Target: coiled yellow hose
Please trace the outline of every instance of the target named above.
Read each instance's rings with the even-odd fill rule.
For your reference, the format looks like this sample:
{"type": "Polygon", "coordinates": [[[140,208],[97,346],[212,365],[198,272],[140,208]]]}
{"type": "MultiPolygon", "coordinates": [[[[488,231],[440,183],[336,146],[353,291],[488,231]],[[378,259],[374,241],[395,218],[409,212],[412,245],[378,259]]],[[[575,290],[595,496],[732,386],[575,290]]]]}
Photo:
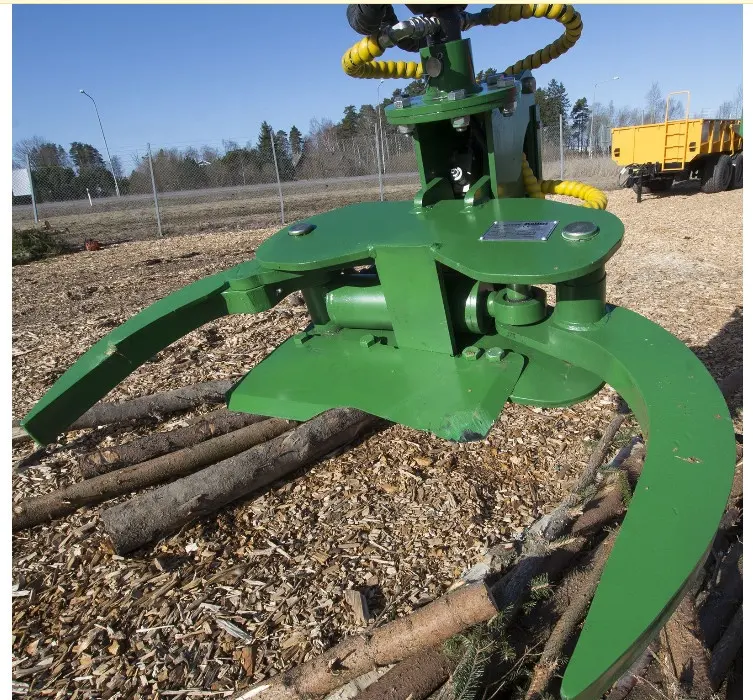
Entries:
{"type": "Polygon", "coordinates": [[[566,180],[537,180],[526,158],[523,154],[522,173],[526,192],[530,198],[544,199],[546,194],[553,194],[569,196],[583,200],[583,207],[606,210],[608,200],[604,192],[584,183],[566,180]]]}
{"type": "Polygon", "coordinates": [[[423,73],[422,64],[411,61],[375,61],[374,59],[382,55],[384,51],[378,43],[376,35],[365,37],[350,48],[344,55],[342,59],[342,65],[346,74],[352,77],[363,78],[411,78],[416,79],[421,77],[423,73]]]}
{"type": "Polygon", "coordinates": [[[502,4],[493,6],[490,10],[484,23],[488,26],[495,26],[533,17],[552,19],[561,23],[565,28],[565,32],[554,42],[518,61],[505,69],[504,73],[508,75],[514,75],[526,70],[535,69],[550,62],[563,54],[573,46],[581,36],[583,24],[580,15],[572,6],[564,4],[552,4],[536,3],[515,5],[502,4]]]}
{"type": "MultiPolygon", "coordinates": [[[[492,6],[484,18],[483,25],[495,26],[533,17],[552,19],[564,25],[565,31],[557,40],[511,65],[503,72],[508,75],[518,74],[524,70],[534,69],[546,64],[563,54],[573,46],[581,36],[583,24],[580,15],[571,5],[558,4],[532,3],[534,4],[503,4],[492,6]]],[[[374,61],[385,52],[378,42],[378,35],[372,35],[363,38],[346,51],[342,59],[342,66],[348,76],[360,78],[420,78],[423,73],[422,64],[412,61],[374,61]]]]}

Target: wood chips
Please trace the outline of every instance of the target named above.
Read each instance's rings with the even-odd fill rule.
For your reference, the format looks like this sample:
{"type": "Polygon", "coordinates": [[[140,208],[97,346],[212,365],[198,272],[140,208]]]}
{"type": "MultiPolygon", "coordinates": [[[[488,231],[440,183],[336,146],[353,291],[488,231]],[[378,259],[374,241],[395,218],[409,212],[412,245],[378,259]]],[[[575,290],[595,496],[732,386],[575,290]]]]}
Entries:
{"type": "MultiPolygon", "coordinates": [[[[524,529],[563,498],[617,405],[617,395],[608,388],[576,407],[547,410],[508,405],[485,440],[459,445],[394,425],[256,498],[240,502],[126,559],[108,551],[95,508],[13,536],[13,680],[19,696],[62,698],[222,697],[323,651],[347,635],[362,630],[366,613],[356,614],[354,589],[374,625],[402,615],[443,594],[464,570],[479,560],[488,548],[520,537],[524,529]]],[[[118,323],[176,288],[249,258],[272,229],[126,243],[13,268],[13,414],[19,419],[81,353],[118,323]]],[[[662,197],[647,195],[639,206],[630,191],[611,192],[609,209],[625,222],[625,243],[608,267],[608,298],[657,321],[693,348],[718,380],[742,364],[742,191],[705,195],[689,190],[662,197]]],[[[306,310],[288,299],[266,314],[222,318],[181,339],[129,377],[108,398],[131,397],[246,372],[290,334],[306,326],[306,310]]],[[[73,482],[77,456],[98,446],[122,443],[153,430],[174,428],[208,407],[158,425],[114,428],[68,434],[68,444],[13,477],[14,502],[73,482]]],[[[34,451],[32,444],[14,447],[14,461],[34,451]]],[[[635,426],[629,422],[618,437],[624,445],[635,426]]]]}

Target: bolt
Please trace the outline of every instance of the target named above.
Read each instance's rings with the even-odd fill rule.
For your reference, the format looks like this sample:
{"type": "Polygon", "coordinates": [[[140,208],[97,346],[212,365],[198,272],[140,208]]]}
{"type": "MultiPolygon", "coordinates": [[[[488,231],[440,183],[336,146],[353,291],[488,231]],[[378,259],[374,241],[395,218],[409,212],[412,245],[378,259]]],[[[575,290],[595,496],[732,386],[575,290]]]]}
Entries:
{"type": "Polygon", "coordinates": [[[466,115],[467,116],[457,117],[452,120],[452,125],[456,131],[460,132],[464,132],[469,127],[470,121],[470,117],[466,115]]]}
{"type": "Polygon", "coordinates": [[[301,236],[306,235],[315,229],[317,225],[306,222],[299,222],[289,227],[289,235],[294,236],[301,236]]]}
{"type": "Polygon", "coordinates": [[[411,97],[406,93],[404,93],[398,97],[394,99],[393,103],[396,109],[402,109],[411,106],[411,97]]]}
{"type": "Polygon", "coordinates": [[[448,93],[447,98],[449,100],[459,100],[465,98],[466,94],[465,89],[457,89],[459,90],[452,91],[448,93]]]}
{"type": "Polygon", "coordinates": [[[509,117],[513,115],[515,111],[517,103],[516,101],[512,101],[512,102],[502,106],[500,109],[503,117],[509,117]]]}
{"type": "Polygon", "coordinates": [[[410,135],[413,133],[414,129],[414,125],[408,124],[404,125],[399,125],[398,128],[399,133],[403,135],[410,135]]]}
{"type": "Polygon", "coordinates": [[[492,347],[485,351],[485,358],[491,362],[499,361],[505,356],[505,351],[498,347],[492,347]]]}
{"type": "Polygon", "coordinates": [[[366,334],[360,337],[359,343],[362,348],[368,348],[376,344],[377,340],[375,336],[371,334],[366,334]]]}
{"type": "Polygon", "coordinates": [[[303,332],[297,334],[293,336],[293,341],[296,346],[301,346],[311,338],[307,333],[303,332]]]}
{"type": "Polygon", "coordinates": [[[470,360],[475,360],[479,358],[483,352],[481,349],[476,346],[470,346],[465,348],[462,352],[463,358],[470,360]]]}

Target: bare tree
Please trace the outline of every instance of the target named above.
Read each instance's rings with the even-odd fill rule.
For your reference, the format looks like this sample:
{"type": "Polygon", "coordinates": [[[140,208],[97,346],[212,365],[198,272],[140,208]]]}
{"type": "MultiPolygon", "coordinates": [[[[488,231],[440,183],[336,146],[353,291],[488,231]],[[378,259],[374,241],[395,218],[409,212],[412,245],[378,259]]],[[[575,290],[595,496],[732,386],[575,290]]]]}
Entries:
{"type": "Polygon", "coordinates": [[[35,155],[47,141],[47,140],[37,136],[19,140],[14,144],[12,152],[13,161],[13,165],[19,168],[25,168],[27,157],[33,160],[34,153],[35,155]]]}
{"type": "Polygon", "coordinates": [[[111,164],[113,171],[113,175],[119,180],[124,179],[124,173],[121,158],[116,155],[111,157],[111,164]]]}
{"type": "Polygon", "coordinates": [[[725,101],[717,108],[716,118],[723,119],[736,119],[742,117],[743,95],[742,85],[739,85],[734,99],[725,101]]]}
{"type": "Polygon", "coordinates": [[[664,114],[664,106],[665,102],[660,88],[658,82],[654,82],[645,96],[646,112],[645,117],[646,123],[655,123],[663,120],[664,114]]]}

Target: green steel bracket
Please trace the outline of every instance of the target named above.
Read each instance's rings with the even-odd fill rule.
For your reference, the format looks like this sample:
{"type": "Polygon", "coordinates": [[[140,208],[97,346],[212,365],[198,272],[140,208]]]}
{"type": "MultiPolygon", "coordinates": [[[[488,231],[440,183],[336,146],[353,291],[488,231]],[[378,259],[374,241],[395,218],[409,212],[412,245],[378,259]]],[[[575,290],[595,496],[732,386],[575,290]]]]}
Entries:
{"type": "Polygon", "coordinates": [[[504,344],[527,357],[556,358],[599,375],[625,398],[638,419],[647,443],[645,466],[562,683],[563,699],[597,700],[634,661],[672,613],[696,569],[703,562],[725,508],[734,475],[735,453],[733,425],[723,396],[702,363],[682,342],[646,318],[625,309],[610,307],[602,320],[578,332],[557,326],[552,315],[543,323],[525,327],[497,328],[507,343],[495,338],[495,345],[504,344]]]}
{"type": "Polygon", "coordinates": [[[38,444],[50,443],[80,416],[137,368],[173,342],[206,323],[231,313],[255,313],[269,309],[290,292],[329,276],[322,272],[303,274],[289,273],[262,268],[254,259],[186,286],[143,310],[105,336],[76,361],[57,381],[22,421],[22,426],[38,444]]]}

